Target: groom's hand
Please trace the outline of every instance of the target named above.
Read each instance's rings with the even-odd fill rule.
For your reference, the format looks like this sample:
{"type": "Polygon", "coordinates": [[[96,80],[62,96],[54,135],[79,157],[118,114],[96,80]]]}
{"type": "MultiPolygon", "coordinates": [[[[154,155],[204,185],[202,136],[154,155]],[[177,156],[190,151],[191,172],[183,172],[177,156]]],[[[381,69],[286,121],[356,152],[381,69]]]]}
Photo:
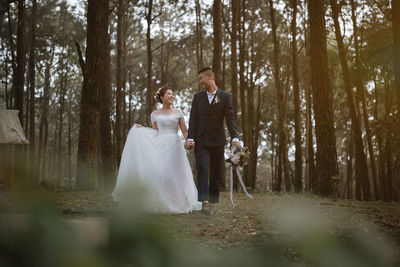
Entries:
{"type": "Polygon", "coordinates": [[[189,151],[190,150],[194,148],[195,144],[195,142],[191,140],[189,140],[188,142],[187,140],[186,147],[189,151]]]}

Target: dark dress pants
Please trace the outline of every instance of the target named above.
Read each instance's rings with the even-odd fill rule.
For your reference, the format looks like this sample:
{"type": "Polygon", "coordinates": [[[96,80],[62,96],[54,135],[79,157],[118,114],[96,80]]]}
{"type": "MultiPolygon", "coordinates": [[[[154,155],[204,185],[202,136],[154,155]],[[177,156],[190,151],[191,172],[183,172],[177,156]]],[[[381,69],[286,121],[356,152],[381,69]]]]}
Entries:
{"type": "Polygon", "coordinates": [[[198,200],[200,201],[209,200],[210,203],[218,203],[219,199],[220,186],[222,175],[222,166],[224,163],[224,146],[208,147],[209,146],[195,145],[195,153],[196,165],[198,177],[198,200]]]}

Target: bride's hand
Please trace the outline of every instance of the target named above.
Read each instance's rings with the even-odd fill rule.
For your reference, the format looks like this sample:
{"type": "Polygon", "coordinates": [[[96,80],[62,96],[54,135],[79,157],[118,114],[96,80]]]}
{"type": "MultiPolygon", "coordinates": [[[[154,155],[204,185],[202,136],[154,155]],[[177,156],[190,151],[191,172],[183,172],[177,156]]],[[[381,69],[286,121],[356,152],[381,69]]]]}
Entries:
{"type": "Polygon", "coordinates": [[[145,126],[140,125],[142,124],[135,123],[134,126],[138,127],[136,128],[141,128],[145,126]]]}
{"type": "Polygon", "coordinates": [[[186,146],[187,149],[190,150],[194,148],[195,146],[195,142],[193,141],[187,141],[186,146]]]}

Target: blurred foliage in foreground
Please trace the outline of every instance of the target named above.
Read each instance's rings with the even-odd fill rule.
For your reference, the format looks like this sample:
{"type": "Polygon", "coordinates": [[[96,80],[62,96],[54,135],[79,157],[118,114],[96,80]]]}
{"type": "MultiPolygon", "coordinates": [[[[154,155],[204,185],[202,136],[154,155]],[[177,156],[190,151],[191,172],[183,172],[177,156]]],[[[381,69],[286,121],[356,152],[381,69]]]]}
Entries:
{"type": "Polygon", "coordinates": [[[25,213],[4,213],[0,215],[0,266],[174,266],[337,266],[395,266],[399,263],[398,252],[395,245],[380,237],[372,231],[365,231],[361,223],[359,229],[351,229],[343,227],[342,231],[332,231],[327,218],[302,204],[278,206],[259,215],[262,221],[265,215],[272,219],[268,222],[281,235],[273,237],[265,234],[261,245],[253,248],[243,247],[221,250],[204,246],[195,238],[185,241],[177,240],[176,233],[179,229],[172,230],[170,224],[166,223],[165,217],[172,218],[186,219],[197,214],[183,215],[150,215],[136,211],[141,202],[136,197],[126,206],[121,206],[113,213],[106,217],[92,217],[78,216],[78,218],[63,216],[45,200],[50,196],[45,192],[20,189],[15,196],[25,208],[25,213]],[[93,237],[87,239],[89,231],[93,237]]]}

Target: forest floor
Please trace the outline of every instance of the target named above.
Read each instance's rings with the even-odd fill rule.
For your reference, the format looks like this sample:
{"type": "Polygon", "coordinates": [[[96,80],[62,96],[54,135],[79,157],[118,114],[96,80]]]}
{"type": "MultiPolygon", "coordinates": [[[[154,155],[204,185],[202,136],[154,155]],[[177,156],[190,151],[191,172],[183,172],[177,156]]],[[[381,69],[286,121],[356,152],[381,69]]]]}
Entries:
{"type": "MultiPolygon", "coordinates": [[[[185,244],[194,244],[199,247],[223,253],[230,251],[257,251],[258,255],[273,254],[279,260],[283,258],[285,262],[325,262],[327,253],[337,259],[343,257],[347,259],[349,251],[356,250],[355,262],[366,261],[372,266],[384,264],[388,266],[400,263],[400,203],[386,203],[379,201],[370,201],[340,200],[336,201],[312,195],[265,193],[267,194],[254,194],[255,199],[250,199],[244,194],[234,193],[235,208],[231,204],[228,193],[222,192],[220,202],[211,206],[212,214],[206,215],[197,211],[183,215],[151,215],[151,220],[162,226],[160,234],[166,236],[171,240],[185,244]]],[[[68,221],[92,242],[106,243],[109,236],[107,229],[112,219],[118,216],[116,203],[112,201],[110,195],[95,192],[73,191],[71,192],[49,192],[47,197],[64,220],[68,221]]],[[[17,201],[14,195],[0,191],[0,215],[16,216],[25,212],[21,201],[17,201]]],[[[33,197],[24,195],[25,200],[33,197]]]]}

